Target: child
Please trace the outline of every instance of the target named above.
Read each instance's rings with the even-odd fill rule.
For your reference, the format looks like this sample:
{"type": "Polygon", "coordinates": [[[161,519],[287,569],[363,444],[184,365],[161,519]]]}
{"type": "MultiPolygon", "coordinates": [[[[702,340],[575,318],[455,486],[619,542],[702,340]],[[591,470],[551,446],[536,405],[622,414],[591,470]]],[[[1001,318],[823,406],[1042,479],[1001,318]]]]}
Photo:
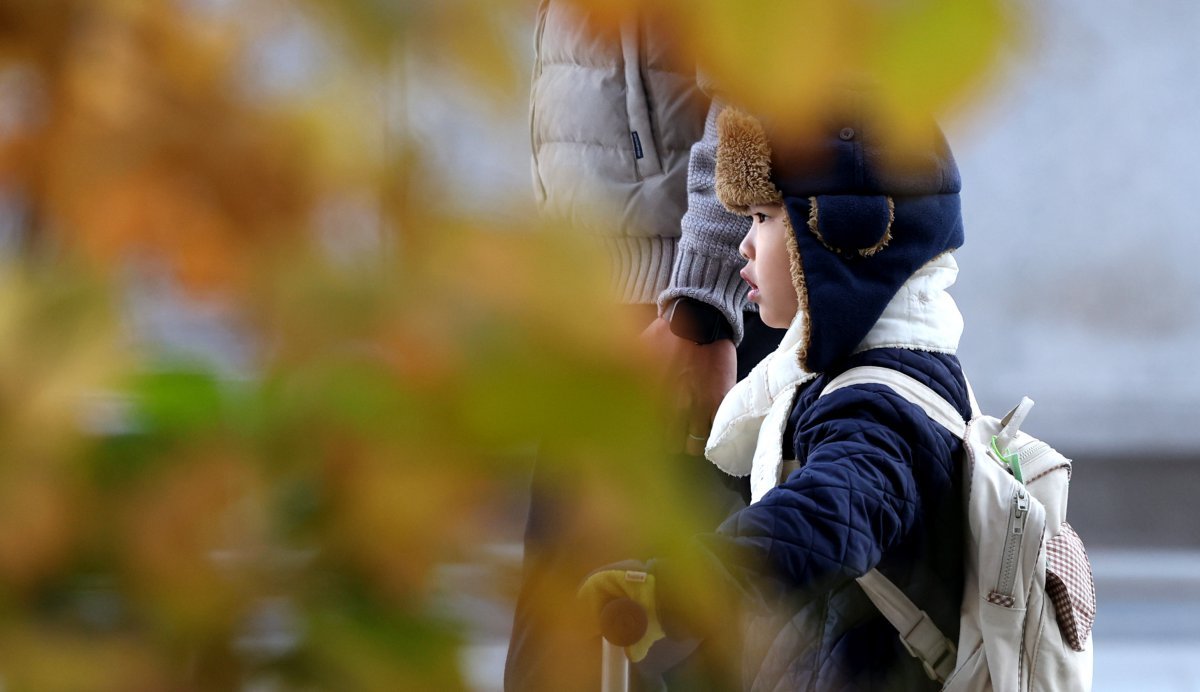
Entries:
{"type": "Polygon", "coordinates": [[[931,123],[926,140],[894,147],[858,99],[827,127],[792,137],[770,137],[760,122],[731,108],[720,114],[716,193],[729,209],[754,218],[740,249],[748,262],[742,274],[766,324],[789,327],[780,346],[731,391],[719,409],[705,454],[731,476],[750,476],[753,504],[728,518],[715,533],[698,536],[683,556],[658,560],[645,575],[615,566],[592,573],[580,593],[597,612],[610,599],[626,595],[640,602],[652,618],[647,636],[627,651],[640,659],[656,637],[715,636],[725,625],[696,604],[740,602],[747,610],[740,663],[744,689],[890,690],[937,689],[854,579],[876,568],[900,587],[952,641],[956,639],[963,584],[960,441],[912,404],[882,385],[855,385],[818,398],[828,381],[850,367],[869,365],[892,368],[921,380],[953,404],[965,420],[971,415],[967,388],[956,355],[963,319],[947,292],[958,271],[950,252],[963,243],[958,171],[946,141],[931,123]]]}

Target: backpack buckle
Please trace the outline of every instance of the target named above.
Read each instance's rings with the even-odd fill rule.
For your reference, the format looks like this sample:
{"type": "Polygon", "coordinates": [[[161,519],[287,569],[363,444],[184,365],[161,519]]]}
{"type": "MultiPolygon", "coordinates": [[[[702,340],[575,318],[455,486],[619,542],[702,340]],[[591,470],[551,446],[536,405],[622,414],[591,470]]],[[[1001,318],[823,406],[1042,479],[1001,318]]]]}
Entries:
{"type": "Polygon", "coordinates": [[[943,684],[952,672],[957,658],[957,650],[954,644],[948,640],[943,639],[943,646],[941,652],[933,662],[927,660],[903,637],[899,637],[901,643],[911,656],[921,663],[922,667],[929,679],[943,684]]]}

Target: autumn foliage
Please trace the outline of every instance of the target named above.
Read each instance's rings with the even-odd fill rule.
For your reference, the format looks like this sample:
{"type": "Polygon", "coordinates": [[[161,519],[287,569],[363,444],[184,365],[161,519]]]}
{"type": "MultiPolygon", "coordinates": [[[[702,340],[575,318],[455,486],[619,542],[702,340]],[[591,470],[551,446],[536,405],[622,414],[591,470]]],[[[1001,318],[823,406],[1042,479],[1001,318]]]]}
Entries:
{"type": "MultiPolygon", "coordinates": [[[[562,462],[607,460],[578,514],[598,542],[642,533],[645,547],[672,542],[697,512],[686,482],[662,470],[669,408],[647,374],[648,355],[628,352],[635,328],[609,300],[603,268],[586,242],[569,234],[540,232],[525,199],[485,222],[450,195],[427,207],[430,151],[386,105],[411,60],[436,60],[463,90],[493,101],[526,98],[526,61],[503,27],[532,26],[531,4],[462,0],[432,3],[260,0],[0,0],[0,216],[9,228],[0,258],[0,686],[13,690],[306,689],[463,689],[463,623],[439,607],[438,566],[469,560],[487,565],[487,546],[510,537],[534,446],[572,451],[562,462]],[[261,83],[263,38],[299,20],[330,59],[298,86],[261,83]],[[193,331],[165,334],[146,313],[159,308],[193,331]]],[[[843,61],[890,76],[899,103],[944,107],[968,100],[1009,34],[999,2],[660,2],[641,7],[672,17],[684,39],[681,60],[697,60],[749,105],[804,115],[828,66],[843,61]],[[805,41],[777,41],[786,26],[805,25],[805,41]],[[806,91],[772,87],[804,82],[806,91]]],[[[581,2],[613,22],[635,3],[581,2]]],[[[512,598],[511,584],[500,579],[496,598],[512,598]]]]}

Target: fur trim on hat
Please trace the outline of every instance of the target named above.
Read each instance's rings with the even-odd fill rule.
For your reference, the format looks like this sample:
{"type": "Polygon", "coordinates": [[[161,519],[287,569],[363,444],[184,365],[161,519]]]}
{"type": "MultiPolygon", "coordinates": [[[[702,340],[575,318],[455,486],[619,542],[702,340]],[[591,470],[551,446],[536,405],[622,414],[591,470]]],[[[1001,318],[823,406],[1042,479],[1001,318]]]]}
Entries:
{"type": "Polygon", "coordinates": [[[751,206],[781,204],[784,197],[771,180],[771,148],[761,123],[752,116],[732,107],[726,107],[718,116],[718,142],[715,171],[717,197],[734,214],[747,215],[751,206]]]}
{"type": "Polygon", "coordinates": [[[864,257],[870,257],[886,247],[892,238],[892,230],[895,219],[895,207],[893,197],[887,196],[886,201],[888,212],[888,219],[885,233],[878,243],[871,247],[858,250],[859,254],[864,257]]]}
{"type": "Polygon", "coordinates": [[[783,221],[787,231],[786,245],[788,252],[791,278],[798,300],[798,313],[804,316],[804,322],[797,350],[797,358],[801,367],[805,369],[811,329],[811,321],[808,310],[808,294],[796,236],[789,215],[785,212],[783,221]]]}
{"type": "MultiPolygon", "coordinates": [[[[895,210],[894,201],[891,196],[886,196],[886,201],[888,216],[886,227],[883,235],[873,246],[855,250],[859,255],[865,258],[869,258],[886,247],[892,238],[892,229],[895,219],[895,210]]],[[[808,221],[809,231],[814,234],[824,247],[832,252],[839,254],[843,253],[846,249],[842,248],[836,248],[827,241],[820,231],[819,214],[820,215],[818,197],[809,197],[810,207],[808,221]]]]}

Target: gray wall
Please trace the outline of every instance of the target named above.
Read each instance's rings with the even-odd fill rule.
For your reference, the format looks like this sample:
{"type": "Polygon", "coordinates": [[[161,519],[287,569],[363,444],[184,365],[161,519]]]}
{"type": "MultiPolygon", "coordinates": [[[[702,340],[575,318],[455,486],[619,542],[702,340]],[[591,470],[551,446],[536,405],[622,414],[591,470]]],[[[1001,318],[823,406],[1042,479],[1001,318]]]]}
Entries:
{"type": "Polygon", "coordinates": [[[964,178],[964,210],[969,242],[958,254],[962,272],[956,294],[967,320],[962,355],[985,409],[1007,409],[1025,393],[1038,402],[1028,426],[1070,454],[1115,455],[1132,452],[1191,456],[1200,451],[1200,370],[1196,365],[1200,343],[1200,221],[1200,4],[1186,0],[1146,3],[1070,0],[1036,5],[1026,53],[1006,71],[978,111],[949,127],[964,178]]]}

